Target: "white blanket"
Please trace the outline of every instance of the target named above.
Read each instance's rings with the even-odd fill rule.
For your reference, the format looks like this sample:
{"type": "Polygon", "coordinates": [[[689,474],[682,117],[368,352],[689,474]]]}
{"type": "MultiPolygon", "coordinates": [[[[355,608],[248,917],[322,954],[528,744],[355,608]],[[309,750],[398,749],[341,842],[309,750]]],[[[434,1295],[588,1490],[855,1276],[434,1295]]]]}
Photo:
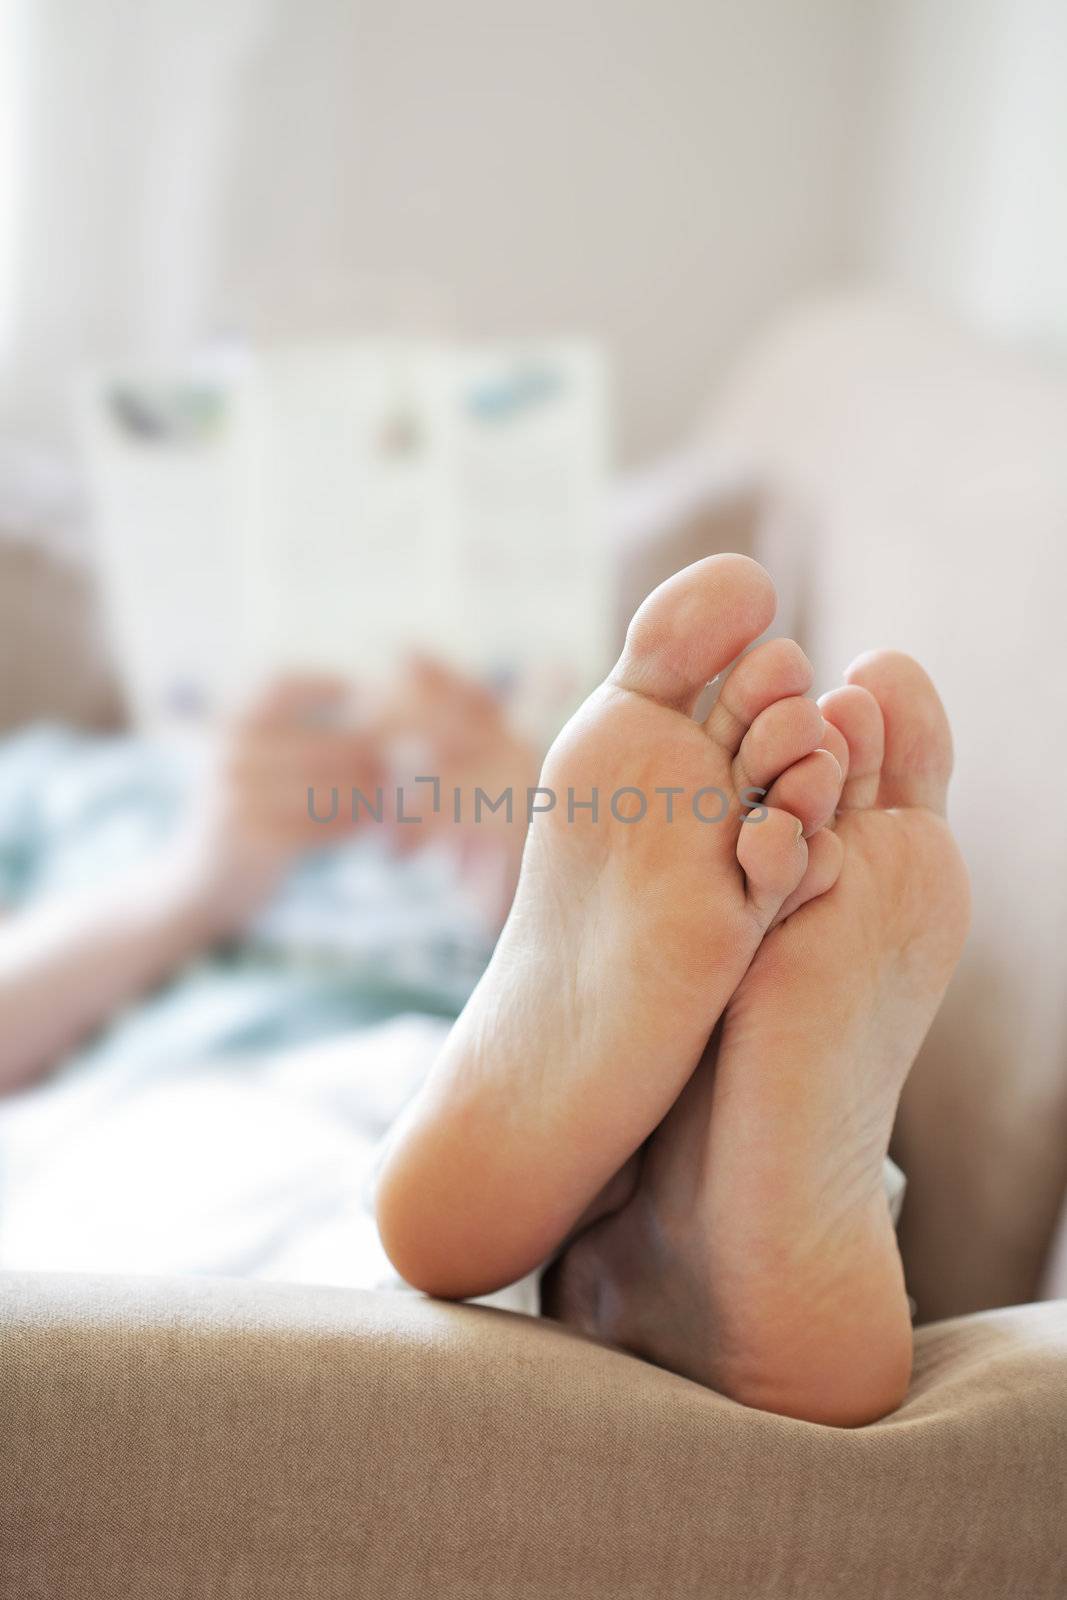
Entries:
{"type": "MultiPolygon", "coordinates": [[[[361,1033],[251,1061],[227,1058],[144,1080],[126,1073],[78,1072],[0,1104],[0,1265],[7,1268],[161,1274],[204,1273],[382,1288],[404,1288],[386,1259],[374,1224],[370,1190],[381,1137],[424,1078],[448,1028],[439,1019],[408,1015],[361,1033]]],[[[536,1312],[536,1285],[530,1279],[490,1301],[536,1312]]]]}

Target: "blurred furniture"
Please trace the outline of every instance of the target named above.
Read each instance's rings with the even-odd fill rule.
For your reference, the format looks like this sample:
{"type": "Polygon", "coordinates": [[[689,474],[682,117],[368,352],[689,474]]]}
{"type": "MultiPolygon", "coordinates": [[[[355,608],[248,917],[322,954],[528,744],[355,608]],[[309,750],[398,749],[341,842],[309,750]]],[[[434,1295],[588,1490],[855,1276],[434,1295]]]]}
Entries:
{"type": "MultiPolygon", "coordinates": [[[[769,561],[784,593],[782,626],[798,628],[827,686],[860,649],[890,643],[919,655],[944,693],[959,741],[952,812],[976,880],[975,930],[962,970],[910,1082],[899,1121],[897,1152],[910,1177],[902,1241],[920,1318],[913,1390],[897,1414],[861,1431],[841,1432],[760,1414],[548,1322],[406,1296],[206,1280],[163,1281],[10,1275],[0,1281],[0,1594],[54,1600],[412,1597],[720,1597],[725,1600],[1062,1597],[1067,1581],[1062,1479],[1067,1441],[1067,1305],[1015,1304],[1036,1296],[1067,1180],[1067,1065],[1062,974],[1067,873],[1067,811],[1060,802],[1067,682],[1060,651],[1067,553],[1067,384],[980,345],[917,308],[860,297],[819,308],[775,331],[729,386],[706,431],[704,449],[741,465],[722,504],[702,492],[661,531],[664,566],[738,544],[769,561]]],[[[641,588],[659,575],[646,543],[627,544],[641,588]]]]}
{"type": "MultiPolygon", "coordinates": [[[[645,537],[630,529],[626,607],[678,566],[715,550],[742,549],[770,567],[782,601],[774,631],[795,633],[815,662],[819,692],[834,685],[851,659],[873,646],[904,648],[924,663],[946,702],[957,746],[949,813],[972,872],[974,924],[964,959],[905,1091],[893,1150],[909,1176],[901,1243],[921,1321],[1032,1300],[1041,1289],[1067,1186],[1067,811],[1060,794],[1067,780],[1067,676],[1061,650],[1067,590],[1067,368],[1042,367],[976,337],[919,304],[874,292],[835,297],[775,326],[728,383],[688,455],[705,459],[703,479],[685,464],[645,502],[645,537]],[[651,533],[658,518],[665,523],[656,558],[651,533]]],[[[1050,1288],[1067,1295],[1067,1232],[1061,1231],[1061,1276],[1047,1279],[1050,1288]]]]}
{"type": "Polygon", "coordinates": [[[0,733],[36,720],[51,720],[98,728],[114,726],[121,715],[121,699],[104,654],[92,578],[83,565],[50,549],[45,542],[0,536],[0,733]]]}
{"type": "Polygon", "coordinates": [[[750,359],[709,423],[709,440],[757,462],[768,502],[754,533],[753,550],[780,579],[785,599],[782,626],[796,629],[827,688],[858,653],[883,644],[907,650],[924,662],[947,705],[957,751],[949,814],[972,873],[975,917],[964,959],[905,1091],[894,1150],[909,1176],[902,1239],[910,1286],[924,1320],[1031,1300],[1038,1294],[1067,1183],[1067,807],[1067,678],[1062,649],[1067,585],[1067,369],[1032,365],[907,302],[863,294],[809,311],[776,331],[750,359]]]}

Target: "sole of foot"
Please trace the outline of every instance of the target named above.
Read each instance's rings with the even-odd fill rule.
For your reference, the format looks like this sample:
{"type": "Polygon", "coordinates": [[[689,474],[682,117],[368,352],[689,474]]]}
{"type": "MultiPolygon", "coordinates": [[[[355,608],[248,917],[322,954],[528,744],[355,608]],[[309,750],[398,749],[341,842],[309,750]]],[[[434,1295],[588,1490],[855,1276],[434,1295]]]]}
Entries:
{"type": "Polygon", "coordinates": [[[932,684],[914,660],[879,651],[854,662],[843,686],[820,701],[839,761],[847,770],[835,832],[822,835],[839,868],[830,890],[800,906],[788,900],[740,984],[701,1065],[647,1146],[627,1203],[582,1233],[558,1262],[546,1290],[552,1313],[751,1406],[821,1423],[858,1426],[896,1409],[910,1382],[911,1326],[900,1260],[883,1185],[882,1167],[901,1089],[959,958],[970,914],[967,875],[943,814],[952,758],[948,722],[932,684]]]}
{"type": "Polygon", "coordinates": [[[671,1107],[696,1066],[717,1021],[780,910],[826,888],[837,865],[819,830],[833,814],[843,777],[839,762],[822,746],[828,727],[808,693],[813,670],[797,645],[781,638],[749,648],[772,622],[776,601],[769,575],[745,556],[715,556],[688,567],[654,592],[636,614],[618,665],[559,735],[546,760],[540,784],[556,803],[533,816],[514,905],[492,960],[423,1091],[394,1132],[377,1183],[377,1215],[383,1243],[400,1275],[426,1292],[457,1299],[485,1294],[514,1281],[541,1263],[574,1229],[619,1200],[619,1173],[671,1107]],[[705,721],[693,718],[702,690],[735,660],[705,721]],[[768,791],[758,811],[744,808],[757,791],[768,791]]]}

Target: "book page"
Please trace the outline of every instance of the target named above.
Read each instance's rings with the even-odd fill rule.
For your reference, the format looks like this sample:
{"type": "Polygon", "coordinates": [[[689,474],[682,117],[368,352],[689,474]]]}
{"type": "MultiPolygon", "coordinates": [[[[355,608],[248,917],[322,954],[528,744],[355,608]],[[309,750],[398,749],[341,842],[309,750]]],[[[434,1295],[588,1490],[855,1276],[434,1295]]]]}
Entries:
{"type": "Polygon", "coordinates": [[[93,473],[104,580],[124,668],[141,721],[159,722],[181,701],[216,711],[260,682],[285,671],[322,670],[368,683],[386,683],[410,651],[438,657],[497,689],[527,732],[546,740],[606,670],[612,607],[603,535],[606,429],[603,373],[595,351],[580,345],[497,347],[361,342],[259,352],[210,390],[186,380],[99,385],[91,399],[86,432],[93,473]],[[194,427],[197,403],[211,423],[194,427]]]}

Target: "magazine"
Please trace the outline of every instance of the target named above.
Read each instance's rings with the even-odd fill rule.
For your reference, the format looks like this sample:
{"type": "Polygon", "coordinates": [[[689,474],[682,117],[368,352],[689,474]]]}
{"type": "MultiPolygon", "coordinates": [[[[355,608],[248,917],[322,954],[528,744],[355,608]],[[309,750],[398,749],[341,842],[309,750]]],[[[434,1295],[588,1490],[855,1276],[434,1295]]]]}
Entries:
{"type": "Polygon", "coordinates": [[[143,726],[220,713],[281,671],[322,670],[368,684],[386,681],[410,651],[437,657],[490,685],[507,700],[519,725],[541,739],[549,737],[609,665],[612,609],[602,513],[608,446],[604,374],[596,350],[576,343],[502,347],[365,342],[253,351],[237,361],[182,372],[101,376],[86,383],[81,406],[102,586],[131,707],[143,726]]]}

